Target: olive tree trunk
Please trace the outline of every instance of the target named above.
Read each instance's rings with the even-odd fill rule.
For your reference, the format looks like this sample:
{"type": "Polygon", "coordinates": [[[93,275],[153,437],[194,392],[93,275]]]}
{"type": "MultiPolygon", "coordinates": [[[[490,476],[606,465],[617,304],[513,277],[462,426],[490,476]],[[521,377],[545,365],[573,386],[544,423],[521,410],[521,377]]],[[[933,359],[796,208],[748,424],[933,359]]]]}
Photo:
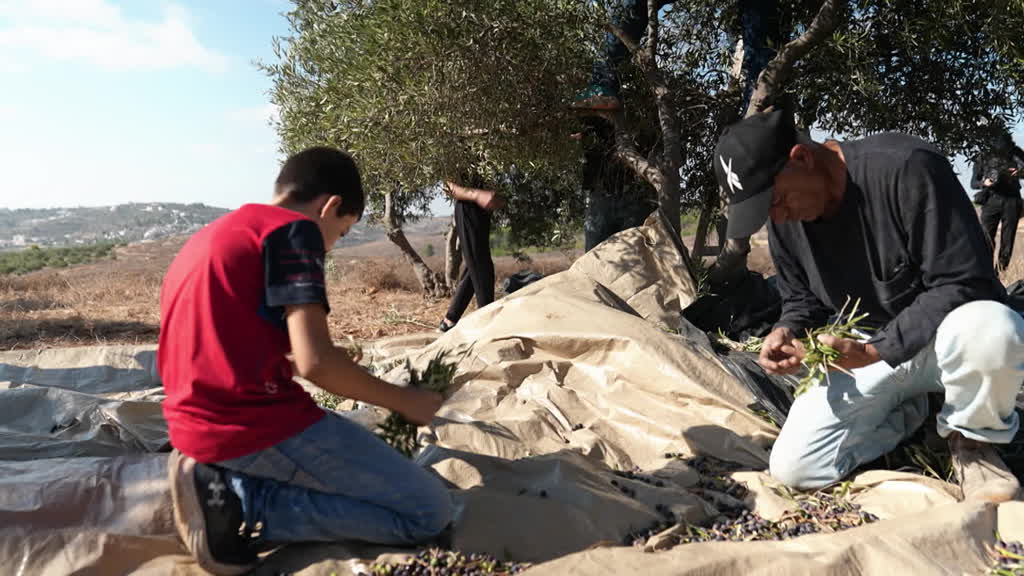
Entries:
{"type": "Polygon", "coordinates": [[[385,209],[383,221],[388,239],[400,249],[404,258],[412,267],[415,275],[424,293],[437,298],[447,297],[450,293],[447,285],[442,275],[431,269],[409,242],[404,233],[393,210],[393,192],[389,191],[385,195],[385,209]]]}

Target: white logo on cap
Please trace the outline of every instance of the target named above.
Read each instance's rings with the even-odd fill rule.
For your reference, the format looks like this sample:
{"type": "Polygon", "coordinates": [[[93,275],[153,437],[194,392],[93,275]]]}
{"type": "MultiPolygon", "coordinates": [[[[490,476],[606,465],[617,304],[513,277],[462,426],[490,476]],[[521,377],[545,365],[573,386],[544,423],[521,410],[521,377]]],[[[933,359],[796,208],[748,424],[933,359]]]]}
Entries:
{"type": "Polygon", "coordinates": [[[728,162],[720,154],[720,161],[727,177],[727,182],[729,186],[731,193],[735,194],[736,190],[743,190],[743,188],[737,174],[731,170],[732,159],[730,158],[728,162]]]}

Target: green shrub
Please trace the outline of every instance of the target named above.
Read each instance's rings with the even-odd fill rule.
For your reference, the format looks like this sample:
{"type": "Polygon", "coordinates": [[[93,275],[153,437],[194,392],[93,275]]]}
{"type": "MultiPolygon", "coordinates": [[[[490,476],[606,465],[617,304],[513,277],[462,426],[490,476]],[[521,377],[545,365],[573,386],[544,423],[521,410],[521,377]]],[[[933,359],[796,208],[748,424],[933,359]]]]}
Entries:
{"type": "Polygon", "coordinates": [[[21,251],[0,252],[0,275],[17,274],[23,274],[48,267],[59,268],[91,262],[108,257],[113,258],[114,254],[113,249],[115,245],[109,242],[104,242],[91,245],[67,247],[49,247],[45,248],[35,245],[21,251]]]}

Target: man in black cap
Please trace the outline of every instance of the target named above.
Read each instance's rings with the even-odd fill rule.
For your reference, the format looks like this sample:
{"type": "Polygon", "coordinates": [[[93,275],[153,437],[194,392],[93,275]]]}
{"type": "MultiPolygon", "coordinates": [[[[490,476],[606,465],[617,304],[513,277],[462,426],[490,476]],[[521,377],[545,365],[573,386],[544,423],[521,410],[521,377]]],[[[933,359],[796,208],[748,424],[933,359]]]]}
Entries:
{"type": "Polygon", "coordinates": [[[943,392],[946,400],[937,418],[938,433],[949,441],[954,465],[965,498],[999,502],[1014,498],[1020,485],[990,445],[1010,442],[1019,425],[1013,402],[1024,378],[1024,319],[1003,304],[1006,295],[991,266],[988,245],[970,204],[947,159],[933,146],[913,136],[889,133],[843,142],[815,143],[796,129],[790,115],[780,110],[752,116],[728,128],[719,141],[714,161],[720,187],[730,196],[729,236],[748,237],[768,221],[770,248],[783,301],[781,318],[764,342],[759,362],[768,372],[786,374],[799,371],[805,350],[799,340],[808,330],[825,325],[849,297],[859,301],[875,333],[862,341],[822,336],[819,340],[841,352],[837,371],[796,399],[770,456],[771,474],[781,481],[797,488],[818,488],[840,480],[859,466],[886,454],[922,425],[928,413],[928,392],[943,392]]]}

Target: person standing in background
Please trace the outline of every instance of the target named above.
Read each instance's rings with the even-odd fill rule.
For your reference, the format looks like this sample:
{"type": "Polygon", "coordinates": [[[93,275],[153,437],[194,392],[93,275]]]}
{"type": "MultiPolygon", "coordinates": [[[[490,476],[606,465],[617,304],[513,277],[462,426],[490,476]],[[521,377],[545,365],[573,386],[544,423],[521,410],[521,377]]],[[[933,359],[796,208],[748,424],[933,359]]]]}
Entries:
{"type": "Polygon", "coordinates": [[[1008,267],[1012,255],[1018,223],[1022,209],[1021,187],[1019,179],[1019,172],[1024,162],[1024,152],[1014,143],[1011,134],[1002,130],[993,140],[990,149],[982,153],[975,162],[970,186],[977,191],[974,196],[974,203],[982,207],[980,218],[992,251],[995,252],[997,228],[1002,224],[998,251],[997,270],[1002,271],[1008,267]]]}
{"type": "Polygon", "coordinates": [[[461,186],[452,182],[445,182],[445,191],[455,200],[454,212],[456,229],[465,266],[463,273],[452,297],[449,308],[439,327],[440,332],[447,332],[460,320],[475,293],[479,309],[494,301],[495,272],[490,250],[490,239],[491,213],[504,207],[506,202],[503,196],[493,191],[461,186]]]}

